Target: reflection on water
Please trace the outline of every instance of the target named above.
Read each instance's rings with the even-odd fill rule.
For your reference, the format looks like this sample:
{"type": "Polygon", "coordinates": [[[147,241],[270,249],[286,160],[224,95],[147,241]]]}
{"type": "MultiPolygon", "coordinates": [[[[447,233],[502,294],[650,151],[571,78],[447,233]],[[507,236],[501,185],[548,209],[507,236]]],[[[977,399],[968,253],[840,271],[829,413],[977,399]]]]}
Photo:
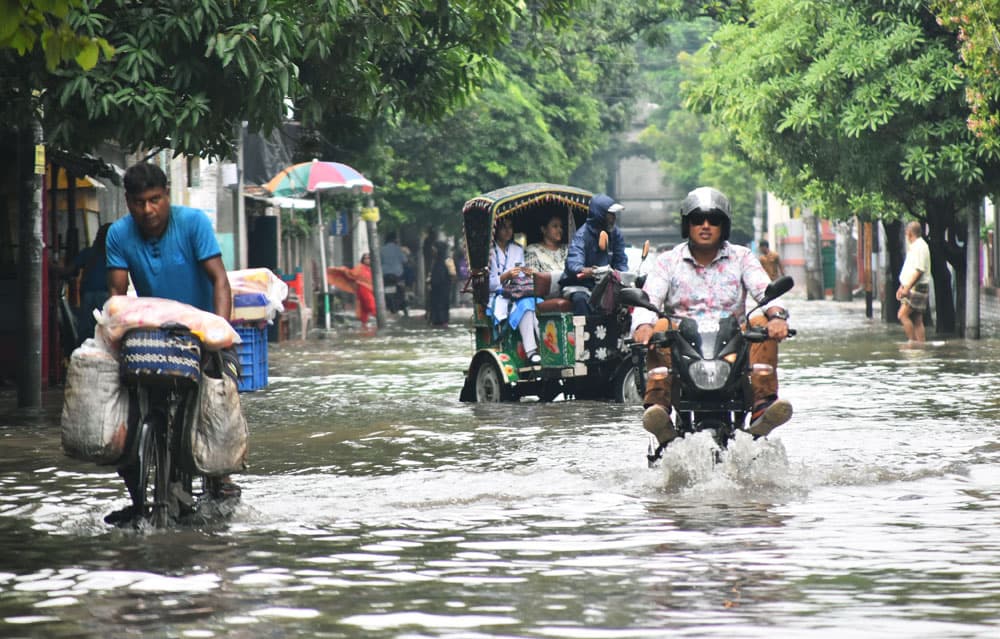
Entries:
{"type": "Polygon", "coordinates": [[[102,637],[120,633],[186,637],[662,637],[666,628],[683,636],[992,637],[1000,608],[998,520],[1000,493],[996,343],[955,341],[914,350],[900,349],[901,332],[863,319],[860,305],[794,302],[791,311],[801,335],[781,348],[782,395],[795,403],[795,418],[766,441],[740,437],[717,459],[711,438],[695,436],[670,445],[658,469],[645,468],[646,437],[637,423],[641,409],[596,402],[475,406],[456,401],[473,342],[463,327],[431,331],[416,323],[393,327],[377,339],[348,333],[317,341],[272,345],[269,389],[242,397],[251,428],[251,469],[240,477],[245,499],[230,519],[202,527],[162,531],[110,530],[101,517],[126,501],[115,471],[69,460],[59,452],[59,396],[51,394],[44,410],[23,414],[4,404],[0,412],[0,637],[102,637]]]}

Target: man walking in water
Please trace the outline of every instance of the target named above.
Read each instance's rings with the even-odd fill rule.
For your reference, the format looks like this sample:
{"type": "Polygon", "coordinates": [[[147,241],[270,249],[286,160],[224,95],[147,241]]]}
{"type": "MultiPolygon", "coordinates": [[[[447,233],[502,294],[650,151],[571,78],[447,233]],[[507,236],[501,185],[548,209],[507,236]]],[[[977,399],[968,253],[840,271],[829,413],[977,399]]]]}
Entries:
{"type": "Polygon", "coordinates": [[[769,242],[765,239],[761,239],[758,244],[759,250],[758,258],[762,266],[772,281],[785,274],[778,252],[769,250],[769,242]]]}
{"type": "Polygon", "coordinates": [[[897,317],[901,323],[908,340],[912,343],[921,343],[926,341],[923,314],[927,307],[931,280],[931,268],[929,248],[922,236],[922,228],[920,222],[912,221],[906,227],[907,254],[899,276],[900,286],[896,293],[896,299],[901,302],[897,317]]]}

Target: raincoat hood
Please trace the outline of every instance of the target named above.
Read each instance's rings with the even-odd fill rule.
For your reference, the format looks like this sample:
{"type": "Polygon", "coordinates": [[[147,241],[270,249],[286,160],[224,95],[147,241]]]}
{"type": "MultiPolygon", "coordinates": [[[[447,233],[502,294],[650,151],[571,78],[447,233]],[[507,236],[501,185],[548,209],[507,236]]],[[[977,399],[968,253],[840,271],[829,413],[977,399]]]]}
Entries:
{"type": "Polygon", "coordinates": [[[590,201],[587,225],[591,226],[598,230],[602,230],[606,229],[606,217],[609,212],[615,213],[618,218],[624,210],[623,206],[617,203],[614,199],[604,193],[594,195],[590,201]]]}

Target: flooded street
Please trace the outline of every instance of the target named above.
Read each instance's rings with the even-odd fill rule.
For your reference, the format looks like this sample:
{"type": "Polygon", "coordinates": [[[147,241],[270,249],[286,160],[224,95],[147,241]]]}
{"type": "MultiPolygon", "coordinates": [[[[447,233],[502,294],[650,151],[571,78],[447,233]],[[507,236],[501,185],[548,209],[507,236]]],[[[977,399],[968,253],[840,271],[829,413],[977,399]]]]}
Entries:
{"type": "Polygon", "coordinates": [[[231,520],[208,527],[152,532],[110,529],[102,516],[126,504],[125,489],[113,470],[68,459],[60,452],[60,394],[50,393],[44,411],[18,412],[10,389],[0,402],[0,637],[548,637],[589,639],[648,637],[997,637],[1000,614],[1000,339],[956,340],[912,350],[901,348],[902,330],[863,318],[863,304],[790,300],[788,306],[799,336],[781,346],[781,394],[795,405],[796,417],[766,440],[738,439],[716,465],[706,436],[671,444],[660,467],[647,469],[640,407],[594,402],[523,403],[483,406],[457,401],[474,340],[462,321],[443,331],[427,330],[418,320],[390,327],[374,339],[349,332],[323,340],[271,345],[269,388],[241,396],[251,430],[251,469],[238,477],[244,500],[231,520]]]}

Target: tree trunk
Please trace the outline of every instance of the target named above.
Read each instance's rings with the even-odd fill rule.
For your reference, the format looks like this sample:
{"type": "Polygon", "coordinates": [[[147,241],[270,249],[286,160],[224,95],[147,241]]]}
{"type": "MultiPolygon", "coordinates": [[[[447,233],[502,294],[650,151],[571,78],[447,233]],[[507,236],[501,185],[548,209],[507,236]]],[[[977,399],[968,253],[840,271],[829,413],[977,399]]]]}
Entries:
{"type": "Polygon", "coordinates": [[[822,265],[821,240],[819,230],[819,220],[809,208],[803,208],[803,216],[802,214],[807,300],[824,300],[823,272],[822,265]]]}
{"type": "Polygon", "coordinates": [[[899,220],[894,220],[890,222],[883,222],[886,237],[885,250],[888,256],[888,267],[884,274],[884,284],[883,288],[884,294],[882,302],[882,320],[887,323],[898,323],[899,302],[895,297],[895,293],[899,286],[898,277],[903,265],[905,254],[903,234],[903,223],[899,220]]]}
{"type": "Polygon", "coordinates": [[[854,274],[856,261],[852,233],[853,221],[841,221],[836,223],[836,242],[835,255],[836,281],[834,291],[834,301],[850,301],[853,297],[854,274]]]}
{"type": "MultiPolygon", "coordinates": [[[[18,377],[18,407],[39,407],[41,403],[42,373],[42,331],[43,301],[42,290],[43,248],[42,225],[42,175],[38,174],[35,152],[43,143],[41,126],[36,120],[32,126],[19,128],[17,142],[19,182],[19,257],[20,287],[21,373],[18,377]]],[[[44,171],[44,161],[40,170],[44,171]]]]}
{"type": "Polygon", "coordinates": [[[950,335],[955,333],[957,326],[956,306],[964,310],[965,288],[965,249],[956,243],[956,237],[964,237],[964,228],[957,223],[954,209],[949,209],[944,202],[928,202],[927,210],[932,212],[928,217],[928,240],[931,256],[931,266],[935,297],[936,331],[937,335],[950,335]],[[954,271],[954,289],[949,264],[954,271]]]}

